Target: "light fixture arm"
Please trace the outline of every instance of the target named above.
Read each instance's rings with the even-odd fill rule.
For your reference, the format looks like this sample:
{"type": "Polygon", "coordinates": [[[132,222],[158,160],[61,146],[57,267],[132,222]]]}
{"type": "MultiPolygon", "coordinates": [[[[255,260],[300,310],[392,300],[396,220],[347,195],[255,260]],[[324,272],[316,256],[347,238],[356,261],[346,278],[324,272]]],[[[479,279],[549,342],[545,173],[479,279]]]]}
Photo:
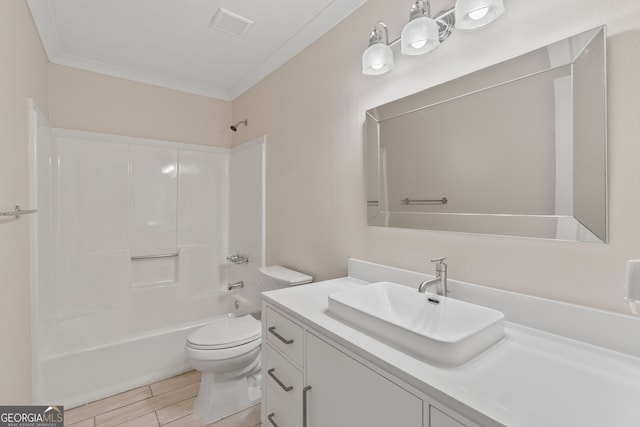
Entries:
{"type": "Polygon", "coordinates": [[[379,43],[383,43],[390,46],[388,36],[388,30],[386,24],[382,21],[377,21],[372,31],[369,36],[369,46],[379,43]],[[384,41],[382,35],[384,33],[384,41]]]}
{"type": "Polygon", "coordinates": [[[431,10],[429,1],[417,0],[410,9],[410,21],[421,16],[431,17],[431,10]]]}

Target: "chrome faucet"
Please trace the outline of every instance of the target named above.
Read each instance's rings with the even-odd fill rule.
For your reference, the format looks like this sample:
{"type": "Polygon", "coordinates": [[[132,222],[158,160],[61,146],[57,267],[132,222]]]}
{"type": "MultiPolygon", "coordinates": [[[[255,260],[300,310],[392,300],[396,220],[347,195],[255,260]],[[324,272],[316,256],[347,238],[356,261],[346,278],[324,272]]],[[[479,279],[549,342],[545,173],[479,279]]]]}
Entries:
{"type": "Polygon", "coordinates": [[[244,286],[244,285],[243,281],[239,281],[234,283],[230,283],[227,285],[227,289],[230,291],[237,288],[243,288],[244,286]]]}
{"type": "Polygon", "coordinates": [[[431,259],[431,262],[436,262],[436,278],[431,280],[426,280],[420,283],[418,290],[421,293],[425,293],[427,288],[428,287],[434,284],[436,285],[436,294],[446,296],[448,292],[447,287],[447,264],[443,262],[446,258],[444,257],[439,258],[431,259]]]}

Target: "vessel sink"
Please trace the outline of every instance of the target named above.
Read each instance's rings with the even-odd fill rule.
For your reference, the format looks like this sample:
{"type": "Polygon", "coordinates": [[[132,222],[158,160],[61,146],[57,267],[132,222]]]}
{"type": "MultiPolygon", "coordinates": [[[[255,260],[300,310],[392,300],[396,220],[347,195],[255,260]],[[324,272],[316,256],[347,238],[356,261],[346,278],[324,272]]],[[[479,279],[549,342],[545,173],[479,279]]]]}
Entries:
{"type": "Polygon", "coordinates": [[[428,293],[419,293],[417,289],[390,282],[379,282],[357,288],[336,292],[329,295],[329,311],[334,317],[403,351],[431,362],[448,366],[456,366],[465,363],[500,340],[504,335],[504,314],[496,310],[446,297],[428,293]]]}

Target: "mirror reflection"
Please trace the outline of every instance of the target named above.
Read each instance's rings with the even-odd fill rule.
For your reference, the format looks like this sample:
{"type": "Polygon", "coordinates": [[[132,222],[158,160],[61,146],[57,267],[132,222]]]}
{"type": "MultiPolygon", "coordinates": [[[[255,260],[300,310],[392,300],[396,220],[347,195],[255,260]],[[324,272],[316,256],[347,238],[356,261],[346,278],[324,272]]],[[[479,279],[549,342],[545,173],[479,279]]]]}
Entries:
{"type": "Polygon", "coordinates": [[[597,242],[607,242],[606,198],[606,142],[605,31],[602,27],[581,34],[463,77],[368,111],[366,117],[367,168],[369,224],[373,225],[597,242]]]}

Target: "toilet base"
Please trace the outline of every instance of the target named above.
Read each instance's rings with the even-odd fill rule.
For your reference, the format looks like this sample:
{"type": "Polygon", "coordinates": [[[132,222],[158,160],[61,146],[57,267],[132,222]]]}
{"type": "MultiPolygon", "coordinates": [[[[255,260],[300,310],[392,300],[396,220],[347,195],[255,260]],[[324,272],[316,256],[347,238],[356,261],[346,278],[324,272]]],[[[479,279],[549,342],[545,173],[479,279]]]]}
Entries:
{"type": "Polygon", "coordinates": [[[197,397],[194,403],[194,413],[198,418],[207,423],[213,422],[245,409],[260,402],[261,398],[261,379],[259,373],[232,379],[227,379],[222,375],[211,373],[202,373],[200,388],[197,397]]]}

